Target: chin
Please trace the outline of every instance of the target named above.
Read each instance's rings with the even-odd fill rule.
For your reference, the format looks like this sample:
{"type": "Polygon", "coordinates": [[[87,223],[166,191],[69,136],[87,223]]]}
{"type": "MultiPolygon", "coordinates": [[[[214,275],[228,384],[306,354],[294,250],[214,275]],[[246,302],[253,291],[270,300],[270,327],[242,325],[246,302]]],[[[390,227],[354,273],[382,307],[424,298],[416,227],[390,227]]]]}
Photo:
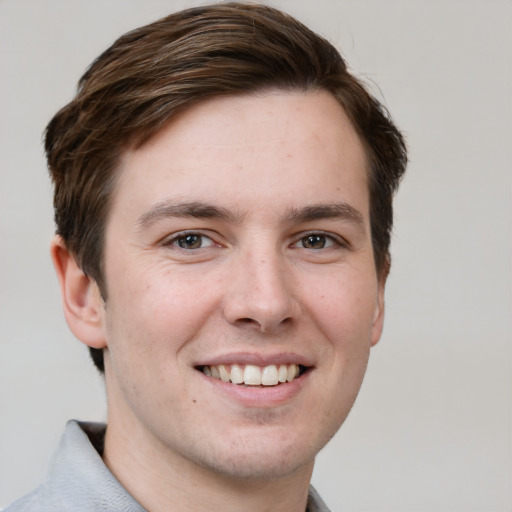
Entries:
{"type": "Polygon", "coordinates": [[[246,455],[243,460],[239,459],[234,456],[221,461],[216,460],[212,466],[208,466],[209,471],[213,469],[216,474],[225,478],[240,481],[258,481],[282,479],[293,475],[310,466],[312,468],[314,461],[314,457],[306,459],[302,456],[296,454],[272,456],[260,454],[253,457],[246,455]]]}
{"type": "Polygon", "coordinates": [[[302,471],[312,471],[315,457],[318,452],[328,441],[336,431],[335,430],[324,438],[313,443],[308,436],[290,436],[289,429],[279,433],[260,431],[252,435],[240,436],[236,439],[232,438],[227,446],[217,445],[214,453],[210,452],[208,457],[203,458],[201,464],[204,468],[214,472],[219,475],[230,479],[251,481],[274,480],[288,477],[302,471]]]}

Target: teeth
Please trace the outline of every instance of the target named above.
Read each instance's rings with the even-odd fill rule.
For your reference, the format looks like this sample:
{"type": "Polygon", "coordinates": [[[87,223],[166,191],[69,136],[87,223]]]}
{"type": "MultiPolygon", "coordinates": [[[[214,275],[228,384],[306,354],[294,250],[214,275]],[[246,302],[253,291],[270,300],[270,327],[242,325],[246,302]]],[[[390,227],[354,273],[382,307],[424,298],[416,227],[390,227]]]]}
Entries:
{"type": "Polygon", "coordinates": [[[205,375],[226,382],[230,381],[234,384],[244,384],[248,386],[274,386],[280,383],[290,382],[300,375],[300,367],[296,364],[282,365],[269,365],[264,367],[260,367],[255,365],[240,365],[236,364],[230,365],[221,365],[204,366],[202,370],[205,375]]]}
{"type": "Polygon", "coordinates": [[[224,365],[219,365],[219,369],[220,375],[221,380],[225,382],[229,382],[230,378],[230,374],[229,373],[226,369],[224,365]]]}
{"type": "Polygon", "coordinates": [[[231,372],[230,379],[232,383],[236,384],[240,384],[244,382],[244,371],[239,365],[235,364],[231,366],[231,372]]]}
{"type": "Polygon", "coordinates": [[[283,383],[287,381],[287,376],[288,372],[287,367],[286,365],[280,365],[279,368],[278,374],[278,378],[279,382],[283,383]]]}
{"type": "Polygon", "coordinates": [[[294,365],[290,365],[287,369],[287,381],[290,382],[294,380],[294,379],[298,374],[299,370],[298,366],[294,365]]]}
{"type": "Polygon", "coordinates": [[[259,367],[252,365],[247,365],[245,366],[243,382],[247,385],[261,385],[261,371],[259,367]]]}
{"type": "Polygon", "coordinates": [[[264,367],[261,373],[261,381],[262,385],[267,386],[272,386],[277,385],[279,381],[278,376],[278,371],[276,365],[271,365],[264,367]]]}

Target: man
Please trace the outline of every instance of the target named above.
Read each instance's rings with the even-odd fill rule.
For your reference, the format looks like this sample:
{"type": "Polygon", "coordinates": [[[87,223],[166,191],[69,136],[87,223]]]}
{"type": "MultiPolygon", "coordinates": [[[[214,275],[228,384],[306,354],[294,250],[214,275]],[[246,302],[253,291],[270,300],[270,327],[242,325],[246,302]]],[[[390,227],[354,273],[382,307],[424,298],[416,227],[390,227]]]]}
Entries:
{"type": "Polygon", "coordinates": [[[81,79],[77,96],[52,119],[46,130],[46,152],[55,190],[54,200],[57,234],[50,249],[61,287],[65,316],[74,335],[89,347],[95,364],[105,376],[108,406],[108,426],[69,422],[44,484],[7,510],[131,510],[320,511],[328,509],[309,484],[316,454],[336,432],[348,414],[362,382],[371,346],[378,342],[383,326],[385,282],[390,266],[389,243],[392,220],[392,196],[406,167],[404,140],[381,106],[347,70],[343,59],[330,44],[287,15],[262,5],[219,4],[183,11],[129,33],[119,39],[94,62],[81,79]]]}

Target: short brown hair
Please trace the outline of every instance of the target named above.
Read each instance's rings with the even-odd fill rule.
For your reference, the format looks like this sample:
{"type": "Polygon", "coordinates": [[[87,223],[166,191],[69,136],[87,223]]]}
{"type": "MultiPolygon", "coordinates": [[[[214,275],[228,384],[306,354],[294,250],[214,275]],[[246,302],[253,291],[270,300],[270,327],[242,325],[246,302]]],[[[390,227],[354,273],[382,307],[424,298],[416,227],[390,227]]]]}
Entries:
{"type": "MultiPolygon", "coordinates": [[[[140,147],[162,128],[178,113],[194,104],[216,96],[241,94],[270,89],[309,91],[318,89],[331,92],[344,109],[365,146],[369,163],[370,218],[375,265],[380,276],[385,276],[389,269],[389,245],[393,218],[392,197],[405,170],[407,158],[403,137],[392,122],[386,110],[347,69],[346,63],[331,44],[285,13],[262,4],[222,3],[182,11],[125,34],[94,61],[80,80],[76,97],[56,114],[46,128],[46,153],[53,182],[56,229],[84,272],[96,281],[105,299],[108,295],[102,267],[105,224],[117,176],[116,171],[122,151],[130,147],[140,147]]],[[[90,349],[96,366],[103,371],[102,350],[90,349]]]]}

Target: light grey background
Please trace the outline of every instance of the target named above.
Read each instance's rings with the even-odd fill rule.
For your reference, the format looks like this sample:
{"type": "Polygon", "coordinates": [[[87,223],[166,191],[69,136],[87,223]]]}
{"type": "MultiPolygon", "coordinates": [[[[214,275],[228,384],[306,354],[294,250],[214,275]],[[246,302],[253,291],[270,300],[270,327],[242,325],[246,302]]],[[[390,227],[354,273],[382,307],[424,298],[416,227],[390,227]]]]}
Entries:
{"type": "MultiPolygon", "coordinates": [[[[366,78],[407,135],[411,160],[408,175],[397,198],[392,272],[387,291],[387,320],[384,336],[372,353],[368,374],[355,408],[339,434],[319,457],[313,481],[334,511],[502,512],[512,509],[512,2],[505,0],[365,0],[339,1],[275,0],[271,4],[284,8],[333,41],[342,51],[355,71],[366,78]]],[[[61,313],[57,284],[48,254],[48,244],[53,230],[51,193],[41,146],[42,129],[56,110],[71,98],[76,82],[87,65],[121,33],[178,9],[201,2],[158,0],[0,0],[0,508],[39,483],[67,418],[100,420],[106,416],[102,382],[88,360],[87,350],[69,334],[61,313]]]]}

